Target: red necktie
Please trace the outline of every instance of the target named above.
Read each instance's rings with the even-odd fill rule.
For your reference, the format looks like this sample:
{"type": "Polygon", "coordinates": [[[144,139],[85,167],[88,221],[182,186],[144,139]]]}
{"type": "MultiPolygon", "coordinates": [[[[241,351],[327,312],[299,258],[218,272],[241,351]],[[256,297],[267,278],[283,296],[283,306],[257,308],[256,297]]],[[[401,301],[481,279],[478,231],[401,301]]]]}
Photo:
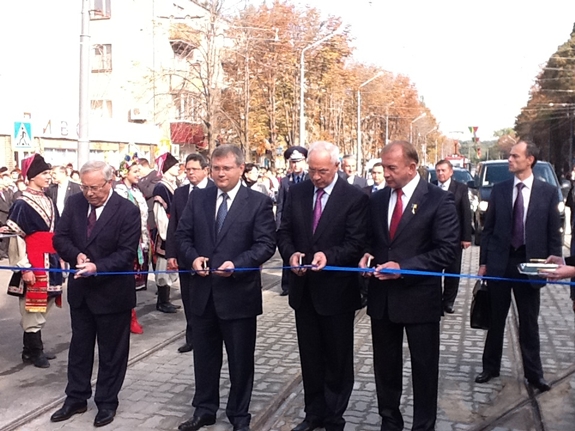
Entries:
{"type": "Polygon", "coordinates": [[[92,206],[91,205],[91,210],[88,217],[87,224],[87,237],[89,238],[95,225],[97,220],[96,217],[96,209],[92,206]]]}
{"type": "Polygon", "coordinates": [[[396,203],[394,209],[391,220],[389,231],[390,239],[393,239],[402,217],[403,207],[401,198],[403,194],[401,188],[395,190],[397,197],[396,203]]]}
{"type": "Polygon", "coordinates": [[[322,189],[318,189],[316,193],[316,200],[313,215],[313,224],[312,228],[314,234],[321,217],[322,212],[321,199],[323,195],[326,192],[322,189]]]}

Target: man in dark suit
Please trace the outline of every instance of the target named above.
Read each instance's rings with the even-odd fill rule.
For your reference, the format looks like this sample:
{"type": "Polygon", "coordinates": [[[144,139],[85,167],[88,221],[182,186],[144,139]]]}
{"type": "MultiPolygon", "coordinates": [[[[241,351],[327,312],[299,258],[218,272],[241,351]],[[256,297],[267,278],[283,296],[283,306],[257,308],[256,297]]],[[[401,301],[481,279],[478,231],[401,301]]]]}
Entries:
{"type": "Polygon", "coordinates": [[[132,271],[141,233],[141,219],[138,207],[112,190],[113,169],[104,162],[93,161],[85,164],[80,171],[83,193],[71,196],[56,228],[53,244],[60,257],[78,270],[68,281],[68,300],[70,307],[72,335],[69,351],[67,395],[64,405],[51,416],[51,422],[65,421],[75,414],[87,411],[87,401],[91,395],[91,382],[94,357],[94,344],[98,342],[99,366],[94,400],[99,410],[93,424],[97,427],[106,425],[113,421],[118,404],[118,394],[123,383],[128,364],[131,311],[136,305],[135,279],[133,275],[100,275],[95,273],[123,272],[132,271]]]}
{"type": "Polygon", "coordinates": [[[49,186],[46,193],[48,197],[50,197],[58,209],[60,215],[62,214],[65,206],[70,196],[81,192],[80,185],[74,182],[69,180],[65,166],[57,166],[52,169],[52,182],[49,186]]]}
{"type": "Polygon", "coordinates": [[[334,144],[319,141],[313,144],[308,151],[309,180],[291,187],[278,235],[278,246],[283,259],[293,267],[289,282],[289,304],[295,311],[296,325],[303,377],[305,409],[306,415],[304,421],[295,427],[293,431],[311,431],[322,426],[328,431],[343,431],[345,425],[344,414],[352,391],[354,379],[353,362],[353,324],[355,311],[361,307],[359,281],[356,273],[322,270],[326,265],[348,267],[357,264],[367,240],[367,212],[368,198],[365,193],[340,178],[337,174],[339,162],[339,152],[334,144]],[[301,268],[301,265],[312,265],[307,269],[301,268]]]}
{"type": "MultiPolygon", "coordinates": [[[[534,178],[532,170],[537,160],[538,150],[536,145],[526,140],[522,140],[512,147],[509,158],[509,169],[514,175],[513,179],[496,184],[492,189],[481,239],[480,266],[478,274],[482,276],[501,277],[526,280],[526,276],[519,274],[517,267],[519,263],[528,262],[532,259],[545,259],[550,255],[562,255],[562,245],[560,227],[560,216],[558,211],[557,190],[551,185],[534,178]]],[[[532,386],[542,391],[550,390],[549,385],[544,378],[540,356],[540,346],[538,322],[541,284],[488,280],[491,306],[491,320],[486,339],[483,357],[483,371],[474,379],[478,383],[484,383],[499,375],[503,345],[505,324],[513,292],[519,316],[519,337],[525,377],[532,386]]]]}
{"type": "Polygon", "coordinates": [[[356,158],[352,155],[345,155],[342,159],[342,167],[343,175],[347,182],[350,184],[362,189],[368,186],[366,179],[362,177],[357,175],[356,158]]]}
{"type": "Polygon", "coordinates": [[[403,334],[405,330],[410,351],[414,400],[412,430],[434,431],[437,413],[438,374],[440,339],[440,321],[442,314],[441,278],[431,276],[412,276],[380,271],[385,270],[395,270],[442,271],[455,257],[456,250],[459,246],[459,226],[452,194],[441,191],[438,187],[427,182],[417,172],[418,156],[414,145],[404,141],[395,141],[384,147],[381,154],[387,187],[382,191],[373,194],[370,203],[371,222],[370,251],[361,260],[359,266],[363,268],[376,266],[369,285],[367,311],[371,318],[374,359],[374,368],[379,411],[382,418],[381,430],[402,430],[404,424],[400,409],[403,375],[403,334]]]}
{"type": "MultiPolygon", "coordinates": [[[[168,226],[166,244],[166,255],[168,268],[177,270],[182,262],[178,262],[178,246],[175,239],[175,233],[177,229],[179,221],[183,213],[192,191],[196,189],[201,189],[214,186],[213,181],[208,177],[209,173],[209,166],[208,162],[204,156],[198,153],[191,153],[186,158],[185,167],[187,178],[190,183],[176,189],[174,195],[172,203],[171,214],[168,226]]],[[[185,343],[177,349],[179,353],[185,353],[191,351],[193,347],[192,338],[191,310],[190,295],[190,288],[191,274],[183,272],[179,274],[180,283],[180,287],[186,320],[186,330],[185,343]]]]}
{"type": "MultiPolygon", "coordinates": [[[[471,245],[471,211],[469,199],[468,188],[465,184],[455,181],[453,177],[453,168],[451,164],[448,160],[440,160],[436,165],[437,184],[441,189],[453,193],[459,222],[460,244],[460,248],[457,250],[455,258],[444,271],[449,274],[460,274],[461,270],[462,254],[463,249],[468,249],[471,245]]],[[[459,282],[459,278],[455,277],[444,277],[443,284],[443,311],[450,314],[454,313],[454,304],[458,292],[459,282]]]]}
{"type": "MultiPolygon", "coordinates": [[[[281,179],[280,184],[277,201],[276,216],[276,225],[279,230],[281,220],[289,189],[291,185],[300,183],[308,179],[308,175],[306,171],[306,165],[307,149],[300,146],[293,146],[284,151],[284,158],[289,164],[289,168],[290,172],[285,177],[281,179]]],[[[281,296],[287,296],[289,293],[289,269],[282,270],[281,287],[281,296]]],[[[287,266],[287,262],[284,262],[284,266],[287,266]]]]}
{"type": "Polygon", "coordinates": [[[194,190],[180,219],[175,237],[179,247],[180,268],[196,270],[191,281],[191,304],[194,351],[195,392],[192,404],[195,408],[193,417],[179,426],[180,430],[193,431],[214,423],[219,405],[219,381],[222,363],[222,352],[224,344],[227,352],[231,383],[226,413],[235,431],[248,431],[251,418],[249,411],[254,375],[254,356],[256,336],[256,318],[262,311],[261,276],[258,267],[271,258],[275,250],[275,223],[271,199],[265,195],[247,188],[241,184],[240,179],[244,169],[244,157],[239,148],[231,145],[221,145],[214,150],[211,159],[211,171],[216,187],[194,190]],[[236,272],[234,268],[245,268],[250,270],[236,272]]]}
{"type": "Polygon", "coordinates": [[[373,181],[373,185],[364,187],[363,190],[369,197],[373,193],[382,189],[385,187],[384,173],[383,166],[379,161],[372,166],[371,172],[371,176],[373,181]]]}

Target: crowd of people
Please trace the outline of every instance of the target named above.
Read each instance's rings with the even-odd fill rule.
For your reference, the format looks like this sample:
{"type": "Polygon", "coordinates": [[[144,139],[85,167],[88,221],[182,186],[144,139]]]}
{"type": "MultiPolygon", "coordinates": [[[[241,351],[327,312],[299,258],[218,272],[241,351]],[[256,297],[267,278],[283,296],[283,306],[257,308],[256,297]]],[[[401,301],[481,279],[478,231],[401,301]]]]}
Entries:
{"type": "MultiPolygon", "coordinates": [[[[95,347],[98,343],[99,369],[94,398],[98,411],[93,424],[101,427],[113,421],[127,367],[130,333],[143,333],[135,308],[137,290],[148,289],[148,273],[154,269],[158,313],[176,313],[179,307],[170,301],[170,292],[178,277],[186,321],[185,343],[177,349],[180,353],[193,352],[195,387],[192,417],[179,425],[180,430],[194,431],[216,422],[224,348],[227,354],[231,385],[225,412],[235,431],[250,431],[249,406],[253,387],[257,318],[263,311],[260,268],[278,249],[284,263],[280,293],[294,310],[304,389],[305,419],[291,431],[344,431],[345,413],[354,385],[353,328],[355,313],[366,304],[372,327],[375,382],[382,430],[402,430],[404,423],[400,408],[403,380],[403,338],[405,332],[409,347],[414,398],[413,430],[435,430],[437,411],[441,316],[453,313],[459,278],[402,274],[400,270],[460,274],[462,251],[471,245],[470,208],[466,186],[452,181],[453,169],[447,160],[437,162],[437,184],[430,184],[418,174],[418,154],[412,143],[395,141],[383,148],[380,162],[372,166],[370,184],[357,174],[354,156],[340,156],[337,146],[320,140],[307,147],[290,147],[284,154],[289,169],[283,178],[244,160],[243,152],[234,145],[221,145],[208,157],[190,153],[182,164],[169,152],[156,159],[154,170],[147,159],[128,157],[115,169],[103,162],[89,162],[80,168],[78,182],[72,178],[73,166],[51,167],[38,153],[23,161],[21,170],[3,170],[0,195],[1,251],[16,268],[8,292],[19,297],[23,338],[22,360],[46,369],[53,355],[43,349],[41,332],[51,307],[61,305],[62,286],[67,282],[72,328],[65,402],[50,418],[57,423],[87,410],[95,347]],[[326,267],[359,268],[363,271],[327,271],[326,267]],[[19,191],[16,184],[25,178],[27,187],[19,191]]],[[[508,164],[515,178],[494,186],[482,237],[479,274],[503,279],[489,282],[491,317],[483,358],[483,371],[474,380],[481,384],[499,376],[505,323],[513,291],[518,306],[524,378],[541,392],[551,389],[543,377],[537,321],[542,283],[528,284],[516,264],[539,258],[560,265],[547,278],[575,277],[575,268],[566,266],[561,254],[561,237],[555,192],[531,174],[539,149],[524,139],[513,146],[508,164]]]]}

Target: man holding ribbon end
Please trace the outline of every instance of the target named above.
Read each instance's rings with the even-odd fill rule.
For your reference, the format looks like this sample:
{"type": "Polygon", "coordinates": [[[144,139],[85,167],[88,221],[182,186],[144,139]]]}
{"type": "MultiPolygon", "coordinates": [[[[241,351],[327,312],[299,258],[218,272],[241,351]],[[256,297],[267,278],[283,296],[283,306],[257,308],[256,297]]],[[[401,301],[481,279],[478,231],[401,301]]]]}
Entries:
{"type": "Polygon", "coordinates": [[[118,405],[118,395],[126,373],[129,353],[131,312],[136,304],[135,279],[133,269],[141,234],[141,222],[140,211],[136,205],[113,191],[113,169],[104,162],[92,161],[86,163],[80,170],[82,193],[70,197],[55,232],[53,243],[60,257],[76,270],[74,276],[68,278],[68,300],[70,308],[72,335],[69,351],[68,368],[68,380],[64,405],[51,416],[51,422],[65,421],[75,414],[85,412],[87,408],[87,401],[92,394],[91,381],[96,341],[98,345],[99,363],[94,400],[98,410],[94,423],[97,428],[113,421],[118,405]]]}
{"type": "Polygon", "coordinates": [[[410,352],[413,393],[413,430],[432,431],[436,427],[440,339],[440,321],[443,309],[442,301],[441,273],[455,258],[456,250],[460,247],[459,226],[453,194],[445,192],[421,178],[417,171],[418,155],[415,147],[407,141],[394,141],[382,149],[381,156],[386,184],[385,189],[372,195],[370,202],[370,248],[358,264],[362,268],[375,267],[375,273],[366,272],[370,277],[367,306],[367,313],[371,318],[375,377],[379,411],[382,418],[381,430],[403,430],[404,423],[400,408],[403,379],[403,334],[406,333],[410,352]],[[408,275],[384,270],[436,271],[437,275],[408,275]]]}

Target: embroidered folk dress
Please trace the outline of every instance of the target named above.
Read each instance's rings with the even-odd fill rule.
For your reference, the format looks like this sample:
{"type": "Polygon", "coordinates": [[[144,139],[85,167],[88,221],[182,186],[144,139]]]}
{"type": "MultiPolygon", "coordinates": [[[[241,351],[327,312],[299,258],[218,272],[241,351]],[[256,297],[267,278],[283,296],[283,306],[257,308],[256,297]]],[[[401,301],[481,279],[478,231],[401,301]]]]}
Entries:
{"type": "Polygon", "coordinates": [[[136,290],[144,289],[147,284],[149,260],[149,254],[150,240],[147,227],[148,225],[148,207],[145,199],[141,191],[136,186],[128,187],[125,183],[121,182],[115,186],[114,190],[121,196],[133,203],[139,208],[141,217],[141,233],[136,260],[134,266],[134,271],[138,273],[135,275],[136,283],[136,290]]]}
{"type": "Polygon", "coordinates": [[[34,284],[25,284],[21,282],[21,272],[15,272],[7,293],[25,298],[25,311],[33,313],[47,313],[48,299],[54,297],[57,306],[61,306],[61,300],[63,276],[61,272],[48,272],[39,268],[52,269],[61,269],[60,262],[52,244],[55,224],[57,223],[58,215],[52,200],[39,191],[28,188],[22,194],[12,205],[7,222],[8,227],[18,235],[10,239],[9,252],[10,265],[25,268],[38,268],[34,272],[36,280],[34,284]]]}

